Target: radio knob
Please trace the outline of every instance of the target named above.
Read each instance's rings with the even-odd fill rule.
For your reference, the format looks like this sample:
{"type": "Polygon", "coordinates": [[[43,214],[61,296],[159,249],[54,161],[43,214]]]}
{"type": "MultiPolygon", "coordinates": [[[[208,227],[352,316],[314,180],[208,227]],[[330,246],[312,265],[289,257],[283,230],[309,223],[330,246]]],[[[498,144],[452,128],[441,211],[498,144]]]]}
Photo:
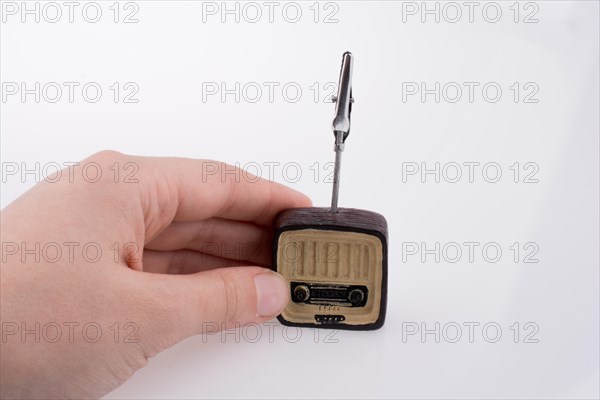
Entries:
{"type": "Polygon", "coordinates": [[[362,303],[364,299],[364,292],[360,289],[352,289],[348,295],[348,299],[350,303],[356,306],[362,303]]]}
{"type": "Polygon", "coordinates": [[[293,295],[293,300],[296,302],[303,302],[307,300],[310,296],[310,290],[308,286],[304,285],[299,285],[294,288],[293,295]]]}

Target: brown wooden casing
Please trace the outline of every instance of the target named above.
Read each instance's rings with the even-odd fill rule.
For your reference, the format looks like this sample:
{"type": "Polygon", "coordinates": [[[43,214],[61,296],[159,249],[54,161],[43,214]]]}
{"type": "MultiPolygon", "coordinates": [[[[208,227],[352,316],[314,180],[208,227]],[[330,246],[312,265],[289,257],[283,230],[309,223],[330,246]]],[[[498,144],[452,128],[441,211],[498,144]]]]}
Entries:
{"type": "Polygon", "coordinates": [[[368,293],[365,304],[358,307],[350,307],[322,304],[310,304],[290,301],[278,318],[283,325],[341,329],[366,330],[378,329],[384,324],[387,299],[387,222],[383,216],[371,211],[343,208],[338,209],[338,213],[331,213],[330,208],[298,208],[283,211],[276,219],[275,224],[273,268],[290,282],[290,294],[293,294],[292,282],[301,282],[317,286],[324,285],[340,287],[347,287],[355,285],[366,288],[368,293]],[[328,321],[337,317],[337,322],[328,321]]]}

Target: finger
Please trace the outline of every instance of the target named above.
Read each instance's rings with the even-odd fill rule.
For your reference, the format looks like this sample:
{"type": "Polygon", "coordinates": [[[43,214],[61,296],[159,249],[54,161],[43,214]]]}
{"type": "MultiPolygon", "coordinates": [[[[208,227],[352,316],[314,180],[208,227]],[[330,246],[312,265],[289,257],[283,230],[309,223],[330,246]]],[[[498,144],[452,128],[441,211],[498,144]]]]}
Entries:
{"type": "Polygon", "coordinates": [[[143,271],[147,272],[167,274],[190,274],[217,268],[223,268],[244,265],[241,261],[226,259],[219,257],[190,250],[158,251],[145,249],[142,257],[143,263],[143,271]]]}
{"type": "Polygon", "coordinates": [[[311,202],[306,196],[285,186],[255,176],[238,168],[217,161],[176,158],[158,158],[132,157],[139,165],[143,211],[145,218],[147,235],[153,237],[173,221],[196,221],[216,217],[250,222],[270,226],[275,216],[284,209],[310,206],[311,202]]]}
{"type": "Polygon", "coordinates": [[[252,323],[262,323],[278,315],[289,301],[288,285],[282,276],[268,269],[247,266],[217,269],[190,275],[177,275],[143,274],[142,278],[136,278],[138,298],[146,303],[143,308],[146,314],[142,316],[148,324],[153,326],[151,330],[154,334],[152,340],[158,347],[157,352],[189,336],[202,333],[209,333],[224,329],[228,329],[252,323]]]}
{"type": "Polygon", "coordinates": [[[204,221],[186,222],[173,222],[155,238],[144,246],[148,249],[164,251],[183,249],[188,249],[203,253],[233,260],[244,260],[250,263],[265,266],[270,266],[272,257],[271,247],[272,243],[272,230],[254,224],[217,218],[212,218],[204,221]]]}

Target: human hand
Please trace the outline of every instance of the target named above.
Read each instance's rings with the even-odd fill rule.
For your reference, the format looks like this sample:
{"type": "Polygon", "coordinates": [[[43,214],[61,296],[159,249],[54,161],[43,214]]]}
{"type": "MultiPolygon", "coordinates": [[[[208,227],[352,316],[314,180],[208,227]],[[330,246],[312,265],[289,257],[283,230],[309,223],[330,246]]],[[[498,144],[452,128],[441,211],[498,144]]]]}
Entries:
{"type": "Polygon", "coordinates": [[[96,163],[103,176],[95,183],[72,170],[64,171],[57,183],[41,182],[0,212],[2,236],[1,297],[2,340],[0,354],[1,398],[86,398],[103,396],[126,381],[154,355],[189,336],[202,333],[206,326],[227,328],[266,321],[279,313],[287,303],[289,295],[286,282],[280,275],[262,267],[271,265],[271,225],[276,213],[287,208],[310,206],[310,200],[303,195],[281,185],[260,179],[221,163],[191,159],[134,157],[106,150],[82,161],[82,165],[96,163]],[[115,179],[115,165],[123,172],[124,166],[139,168],[133,179],[115,179]]]}

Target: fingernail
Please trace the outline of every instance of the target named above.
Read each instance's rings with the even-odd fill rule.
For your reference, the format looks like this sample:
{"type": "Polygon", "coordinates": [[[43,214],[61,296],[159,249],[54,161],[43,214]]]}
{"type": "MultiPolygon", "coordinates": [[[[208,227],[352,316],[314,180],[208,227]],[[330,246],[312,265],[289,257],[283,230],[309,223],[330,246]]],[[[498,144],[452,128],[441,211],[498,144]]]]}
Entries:
{"type": "Polygon", "coordinates": [[[280,313],[287,303],[289,298],[288,285],[285,279],[280,275],[271,271],[266,272],[255,276],[254,280],[257,296],[257,315],[264,317],[272,317],[277,315],[280,313]]]}

